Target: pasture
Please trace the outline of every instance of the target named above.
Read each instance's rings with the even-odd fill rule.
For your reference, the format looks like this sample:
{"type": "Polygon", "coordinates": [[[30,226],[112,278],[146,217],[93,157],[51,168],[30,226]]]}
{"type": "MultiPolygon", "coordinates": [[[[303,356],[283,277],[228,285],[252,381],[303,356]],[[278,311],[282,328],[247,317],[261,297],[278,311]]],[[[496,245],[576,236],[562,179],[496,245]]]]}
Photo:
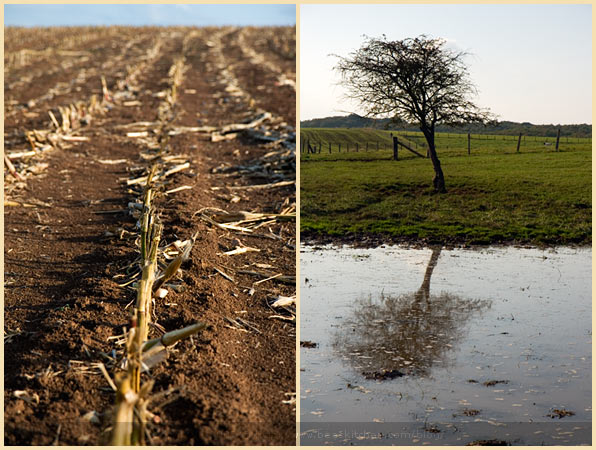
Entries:
{"type": "MultiPolygon", "coordinates": [[[[591,244],[591,178],[591,139],[561,137],[559,151],[555,151],[555,138],[523,136],[519,154],[516,149],[518,136],[471,136],[471,155],[467,149],[467,135],[437,134],[437,149],[445,175],[448,194],[434,195],[432,188],[433,169],[430,161],[400,148],[398,161],[393,161],[391,147],[377,149],[370,144],[367,152],[365,142],[389,142],[390,131],[349,129],[303,129],[301,133],[301,151],[304,141],[321,142],[321,153],[301,153],[301,230],[305,237],[342,236],[349,234],[386,236],[392,240],[429,243],[478,244],[516,243],[525,244],[591,244]],[[333,144],[329,153],[329,143],[350,142],[351,151],[339,153],[333,144]]],[[[410,132],[402,138],[419,152],[425,153],[422,137],[410,132]]]]}
{"type": "MultiPolygon", "coordinates": [[[[341,159],[355,160],[392,159],[392,135],[397,136],[399,141],[422,153],[426,153],[426,141],[421,132],[384,130],[368,128],[359,129],[329,128],[306,128],[301,130],[301,154],[304,159],[336,160],[341,159]],[[307,146],[309,142],[315,153],[308,153],[307,146]]],[[[470,134],[470,155],[517,153],[518,136],[479,134],[470,134]]],[[[449,156],[468,155],[468,134],[462,131],[461,133],[436,133],[435,137],[437,148],[443,155],[448,154],[449,156]]],[[[521,136],[519,153],[555,151],[557,137],[531,136],[521,136]]],[[[591,149],[591,139],[564,136],[559,139],[559,150],[586,150],[591,149]]],[[[400,146],[399,158],[416,158],[417,156],[400,146]]]]}

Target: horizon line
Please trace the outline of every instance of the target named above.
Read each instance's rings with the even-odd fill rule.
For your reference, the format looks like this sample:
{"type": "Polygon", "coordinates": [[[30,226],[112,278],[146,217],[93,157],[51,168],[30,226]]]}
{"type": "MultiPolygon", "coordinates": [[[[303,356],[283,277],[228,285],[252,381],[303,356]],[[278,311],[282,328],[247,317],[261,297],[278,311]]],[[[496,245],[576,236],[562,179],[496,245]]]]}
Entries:
{"type": "MultiPolygon", "coordinates": [[[[547,125],[556,126],[585,125],[592,127],[592,123],[585,122],[579,123],[535,123],[527,121],[522,122],[511,120],[498,120],[495,122],[500,123],[507,122],[519,124],[527,124],[537,126],[549,126],[547,125]]],[[[391,120],[388,118],[369,118],[355,113],[351,113],[343,116],[341,115],[332,115],[321,117],[316,117],[305,119],[300,118],[300,122],[312,120],[321,120],[331,118],[343,118],[348,117],[351,115],[355,115],[361,118],[371,120],[391,120]]],[[[450,125],[448,124],[440,124],[440,123],[436,125],[450,125]]],[[[410,125],[415,125],[417,124],[407,123],[410,125]]],[[[477,122],[468,122],[471,123],[479,123],[477,122]]]]}

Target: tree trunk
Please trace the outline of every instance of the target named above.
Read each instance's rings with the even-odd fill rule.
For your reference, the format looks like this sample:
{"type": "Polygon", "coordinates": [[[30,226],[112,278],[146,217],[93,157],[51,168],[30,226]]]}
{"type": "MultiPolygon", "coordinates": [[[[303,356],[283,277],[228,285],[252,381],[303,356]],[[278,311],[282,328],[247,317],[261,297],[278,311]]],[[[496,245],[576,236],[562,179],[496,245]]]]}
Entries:
{"type": "Polygon", "coordinates": [[[424,300],[429,303],[430,297],[430,284],[432,275],[440,255],[442,247],[438,247],[432,249],[432,254],[426,269],[423,282],[421,286],[417,292],[415,297],[418,302],[424,300]]]}
{"type": "Polygon", "coordinates": [[[435,172],[435,176],[433,179],[433,185],[436,193],[446,193],[446,190],[444,176],[436,151],[434,139],[434,127],[429,129],[421,128],[424,135],[427,141],[429,149],[429,155],[435,172]]]}

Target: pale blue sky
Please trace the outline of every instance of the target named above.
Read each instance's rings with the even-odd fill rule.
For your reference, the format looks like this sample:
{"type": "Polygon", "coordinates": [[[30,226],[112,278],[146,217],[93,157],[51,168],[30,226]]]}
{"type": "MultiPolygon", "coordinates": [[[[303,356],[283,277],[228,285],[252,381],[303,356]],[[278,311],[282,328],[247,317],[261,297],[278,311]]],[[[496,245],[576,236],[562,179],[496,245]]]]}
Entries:
{"type": "Polygon", "coordinates": [[[362,44],[364,34],[375,38],[385,33],[389,39],[401,39],[422,34],[447,39],[450,46],[473,54],[468,60],[471,76],[480,92],[476,100],[480,106],[489,108],[503,120],[544,124],[592,123],[592,5],[300,5],[300,50],[300,120],[359,111],[355,106],[341,99],[343,90],[337,83],[340,77],[332,69],[337,60],[329,54],[346,56],[362,44]]]}
{"type": "Polygon", "coordinates": [[[245,4],[235,5],[211,4],[195,5],[187,4],[100,4],[74,5],[56,4],[30,5],[4,5],[4,25],[33,26],[85,25],[187,25],[191,26],[224,25],[294,25],[296,21],[296,10],[295,5],[258,4],[254,5],[245,4]]]}

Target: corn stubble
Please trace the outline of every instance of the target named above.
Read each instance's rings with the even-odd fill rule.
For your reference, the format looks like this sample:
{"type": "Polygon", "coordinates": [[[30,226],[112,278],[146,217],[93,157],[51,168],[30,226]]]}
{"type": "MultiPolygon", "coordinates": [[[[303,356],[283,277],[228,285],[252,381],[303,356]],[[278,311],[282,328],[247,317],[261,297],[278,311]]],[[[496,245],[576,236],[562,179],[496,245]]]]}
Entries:
{"type": "MultiPolygon", "coordinates": [[[[137,286],[136,304],[130,319],[130,330],[125,333],[126,337],[124,371],[117,373],[115,377],[117,387],[114,420],[110,445],[145,445],[145,437],[148,436],[147,423],[158,418],[146,408],[152,397],[153,380],[142,381],[142,372],[148,372],[151,367],[165,360],[168,347],[206,328],[206,324],[199,322],[181,329],[165,333],[158,338],[148,340],[150,324],[157,325],[152,319],[151,309],[154,297],[158,297],[162,287],[178,273],[183,262],[188,259],[197,235],[195,234],[161,273],[158,265],[159,248],[163,227],[152,203],[157,188],[154,183],[189,167],[188,163],[176,166],[172,169],[160,171],[156,161],[151,167],[146,176],[127,181],[127,185],[136,184],[144,186],[140,222],[140,256],[141,278],[137,286]]],[[[184,70],[183,59],[177,59],[170,71],[170,90],[159,110],[159,118],[162,125],[162,135],[166,132],[166,121],[170,119],[170,112],[176,97],[176,88],[181,82],[181,78],[184,70]]],[[[164,154],[164,145],[162,145],[155,159],[165,162],[168,158],[164,154]]]]}

